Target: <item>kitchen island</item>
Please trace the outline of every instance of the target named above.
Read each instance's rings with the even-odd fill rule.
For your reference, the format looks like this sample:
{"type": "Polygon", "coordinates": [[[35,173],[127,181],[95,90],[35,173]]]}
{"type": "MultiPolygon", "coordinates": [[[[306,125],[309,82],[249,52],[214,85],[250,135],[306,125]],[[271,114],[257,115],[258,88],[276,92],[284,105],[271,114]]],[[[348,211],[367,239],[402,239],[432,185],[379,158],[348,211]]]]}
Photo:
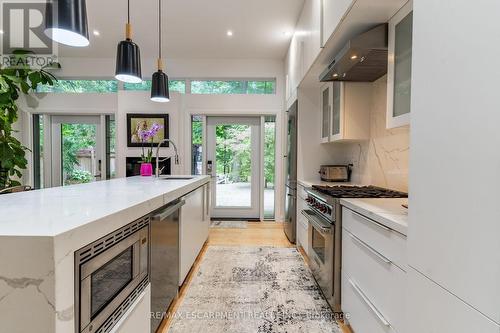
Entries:
{"type": "MultiPolygon", "coordinates": [[[[2,325],[2,331],[13,333],[22,332],[49,332],[54,333],[75,332],[75,251],[113,232],[171,202],[207,184],[211,178],[207,176],[182,177],[178,175],[179,179],[172,178],[134,177],[18,193],[0,196],[0,321],[2,325]]],[[[135,305],[145,313],[140,316],[149,323],[149,296],[148,289],[135,301],[144,303],[135,305]]]]}

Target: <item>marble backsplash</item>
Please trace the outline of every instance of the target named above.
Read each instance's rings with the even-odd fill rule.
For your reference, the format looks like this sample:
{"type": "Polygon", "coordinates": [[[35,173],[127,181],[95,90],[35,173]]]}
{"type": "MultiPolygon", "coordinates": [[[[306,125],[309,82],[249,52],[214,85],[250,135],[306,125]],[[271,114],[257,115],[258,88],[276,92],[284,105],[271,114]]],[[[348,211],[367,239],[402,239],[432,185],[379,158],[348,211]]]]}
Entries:
{"type": "Polygon", "coordinates": [[[370,140],[365,142],[348,143],[344,145],[342,152],[344,163],[348,162],[353,164],[352,181],[364,184],[369,184],[398,190],[408,192],[409,141],[410,126],[407,126],[391,129],[386,129],[386,106],[387,78],[384,76],[373,83],[372,102],[372,108],[370,111],[370,140]]]}

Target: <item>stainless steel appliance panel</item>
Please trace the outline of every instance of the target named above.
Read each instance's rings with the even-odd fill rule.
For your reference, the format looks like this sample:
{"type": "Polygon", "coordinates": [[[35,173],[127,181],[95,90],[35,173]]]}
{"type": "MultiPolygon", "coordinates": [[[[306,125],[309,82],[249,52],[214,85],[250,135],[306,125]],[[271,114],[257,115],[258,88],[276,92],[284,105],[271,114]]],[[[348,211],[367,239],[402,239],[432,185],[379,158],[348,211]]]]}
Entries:
{"type": "Polygon", "coordinates": [[[297,203],[297,139],[298,101],[295,101],[287,112],[288,119],[287,132],[286,180],[285,222],[283,225],[285,234],[291,243],[295,243],[296,239],[296,225],[297,203]]]}
{"type": "Polygon", "coordinates": [[[145,217],[131,223],[75,252],[75,322],[76,332],[99,332],[113,327],[127,308],[145,287],[148,281],[149,261],[149,217],[145,217]]]}
{"type": "Polygon", "coordinates": [[[153,213],[151,219],[151,314],[151,332],[155,332],[165,317],[169,306],[176,297],[178,292],[179,266],[179,213],[180,207],[186,203],[182,200],[178,200],[161,208],[153,213]]]}
{"type": "Polygon", "coordinates": [[[308,234],[309,240],[308,238],[309,249],[308,253],[310,258],[310,265],[313,275],[321,289],[326,299],[332,308],[335,308],[334,299],[334,283],[333,279],[334,273],[334,257],[335,235],[335,226],[312,210],[303,210],[302,213],[309,221],[308,234]]]}

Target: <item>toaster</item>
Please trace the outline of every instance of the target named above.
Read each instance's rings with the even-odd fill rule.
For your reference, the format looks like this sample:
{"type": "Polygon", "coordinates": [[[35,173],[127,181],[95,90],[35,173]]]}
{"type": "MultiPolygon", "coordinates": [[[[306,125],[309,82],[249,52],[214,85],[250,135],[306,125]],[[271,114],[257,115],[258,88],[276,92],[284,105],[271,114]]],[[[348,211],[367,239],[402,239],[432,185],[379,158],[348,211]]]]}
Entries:
{"type": "Polygon", "coordinates": [[[319,172],[322,181],[335,182],[346,182],[350,181],[351,170],[352,164],[346,165],[322,165],[319,172]]]}

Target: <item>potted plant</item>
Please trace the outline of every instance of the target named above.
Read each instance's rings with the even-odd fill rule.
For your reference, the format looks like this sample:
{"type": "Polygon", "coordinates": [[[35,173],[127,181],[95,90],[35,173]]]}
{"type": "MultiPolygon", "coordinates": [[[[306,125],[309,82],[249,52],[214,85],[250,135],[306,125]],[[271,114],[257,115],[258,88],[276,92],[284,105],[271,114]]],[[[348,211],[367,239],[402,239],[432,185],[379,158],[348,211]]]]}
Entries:
{"type": "Polygon", "coordinates": [[[16,132],[13,128],[13,124],[18,120],[18,107],[16,103],[22,93],[27,95],[32,91],[36,91],[38,84],[44,84],[53,85],[57,80],[54,75],[46,71],[46,69],[53,68],[60,68],[59,64],[54,62],[39,69],[35,69],[31,67],[28,59],[34,52],[22,50],[15,50],[11,58],[11,64],[15,64],[15,66],[2,67],[0,63],[0,190],[9,187],[21,185],[20,182],[12,178],[23,176],[21,171],[27,168],[27,162],[25,155],[27,148],[12,134],[16,132]]]}
{"type": "Polygon", "coordinates": [[[139,130],[138,134],[142,144],[141,166],[140,169],[141,176],[152,176],[153,171],[152,162],[153,148],[154,138],[158,131],[164,127],[154,122],[149,129],[139,130]],[[145,144],[150,142],[150,146],[145,151],[145,144]]]}

